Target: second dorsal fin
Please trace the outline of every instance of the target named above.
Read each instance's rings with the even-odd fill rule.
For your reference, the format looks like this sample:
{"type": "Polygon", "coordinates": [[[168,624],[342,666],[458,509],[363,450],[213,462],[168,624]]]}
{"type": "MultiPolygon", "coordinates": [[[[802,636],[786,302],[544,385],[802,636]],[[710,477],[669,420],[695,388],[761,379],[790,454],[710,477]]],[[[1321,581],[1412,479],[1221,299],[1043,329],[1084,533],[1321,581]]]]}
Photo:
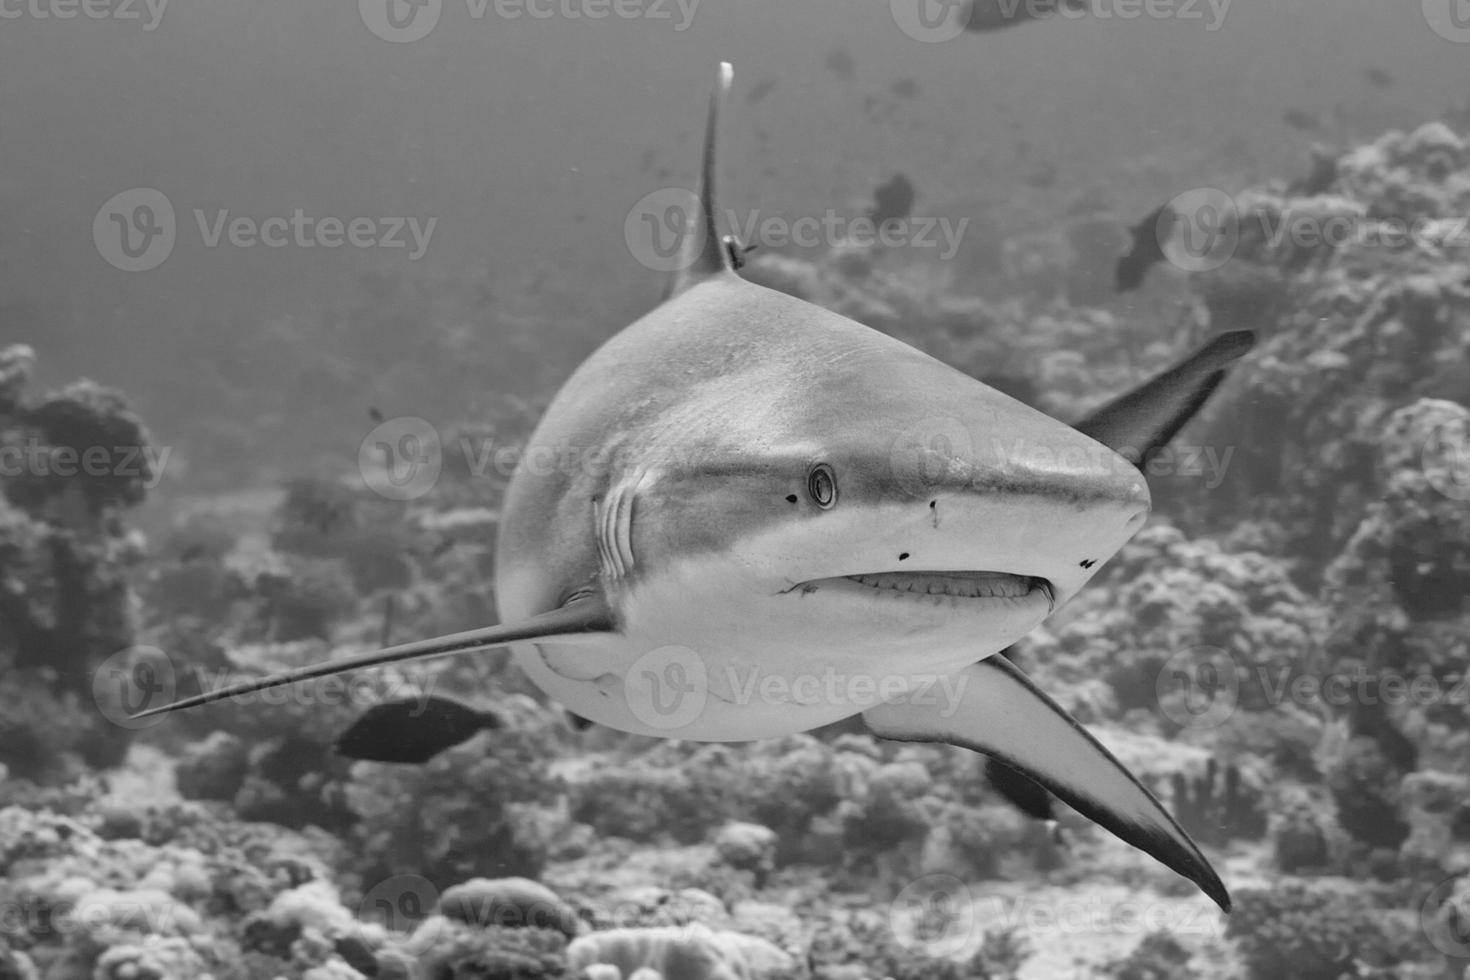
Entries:
{"type": "Polygon", "coordinates": [[[718,230],[717,211],[718,132],[721,107],[725,103],[732,84],[733,70],[730,62],[720,62],[709,108],[705,133],[697,206],[688,216],[679,264],[671,280],[665,299],[676,296],[695,284],[720,273],[732,270],[730,254],[718,230]]]}

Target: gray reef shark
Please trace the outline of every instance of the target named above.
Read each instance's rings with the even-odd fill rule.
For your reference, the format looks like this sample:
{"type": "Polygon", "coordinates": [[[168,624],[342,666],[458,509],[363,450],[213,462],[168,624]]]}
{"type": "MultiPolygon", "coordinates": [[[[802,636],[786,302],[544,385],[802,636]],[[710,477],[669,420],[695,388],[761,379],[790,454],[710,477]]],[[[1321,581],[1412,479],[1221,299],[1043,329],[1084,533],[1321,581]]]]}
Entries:
{"type": "MultiPolygon", "coordinates": [[[[1146,521],[1151,497],[1140,468],[1195,413],[1253,339],[1249,332],[1231,332],[1075,425],[1064,424],[881,332],[739,276],[740,243],[719,234],[715,187],[717,122],[733,73],[722,63],[710,107],[697,208],[689,216],[682,263],[665,302],[607,341],[580,366],[550,405],[510,483],[499,525],[495,577],[501,624],[331,661],[205,693],[145,713],[153,714],[375,665],[510,646],[515,661],[546,694],[580,717],[627,732],[697,741],[739,741],[803,732],[858,715],[879,738],[961,745],[994,758],[1195,883],[1224,910],[1228,892],[1204,856],[1150,792],[1091,735],[999,653],[1071,598],[1146,521]]],[[[495,723],[447,698],[424,714],[379,705],[355,724],[340,745],[354,757],[417,762],[495,723]]]]}

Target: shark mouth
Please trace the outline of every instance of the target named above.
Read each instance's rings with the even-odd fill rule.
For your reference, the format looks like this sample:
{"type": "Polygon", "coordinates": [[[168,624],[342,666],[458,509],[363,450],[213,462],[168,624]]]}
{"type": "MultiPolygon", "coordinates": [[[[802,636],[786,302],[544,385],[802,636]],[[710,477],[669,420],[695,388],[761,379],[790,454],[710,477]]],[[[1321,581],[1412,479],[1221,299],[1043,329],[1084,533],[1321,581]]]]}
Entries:
{"type": "Polygon", "coordinates": [[[902,571],[850,575],[805,583],[803,591],[818,589],[825,582],[850,582],[878,592],[908,594],[918,597],[945,597],[959,599],[978,599],[1022,600],[1039,595],[1045,597],[1049,607],[1055,607],[1055,590],[1051,582],[1044,578],[989,571],[902,571]]]}

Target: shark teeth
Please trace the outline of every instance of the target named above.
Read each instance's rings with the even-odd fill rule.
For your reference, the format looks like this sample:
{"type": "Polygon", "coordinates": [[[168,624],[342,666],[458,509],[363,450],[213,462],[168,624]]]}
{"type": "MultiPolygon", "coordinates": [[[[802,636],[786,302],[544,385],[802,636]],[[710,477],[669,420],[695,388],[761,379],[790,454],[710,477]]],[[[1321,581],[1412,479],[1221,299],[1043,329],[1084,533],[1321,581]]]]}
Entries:
{"type": "Polygon", "coordinates": [[[1042,579],[997,572],[910,572],[904,571],[853,575],[845,576],[849,580],[874,588],[924,595],[947,596],[963,598],[1024,598],[1038,588],[1044,590],[1050,599],[1052,595],[1051,584],[1042,579]]]}

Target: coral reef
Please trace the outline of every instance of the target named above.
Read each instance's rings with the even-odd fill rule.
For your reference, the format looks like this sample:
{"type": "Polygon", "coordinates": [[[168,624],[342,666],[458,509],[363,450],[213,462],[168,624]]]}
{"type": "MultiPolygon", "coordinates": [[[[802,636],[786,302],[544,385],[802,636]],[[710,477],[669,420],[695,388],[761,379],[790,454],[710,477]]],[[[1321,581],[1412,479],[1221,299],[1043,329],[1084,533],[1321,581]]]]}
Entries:
{"type": "Polygon", "coordinates": [[[123,661],[136,635],[136,599],[129,577],[144,552],[141,538],[124,530],[118,512],[138,503],[161,473],[146,430],[120,394],[85,380],[37,397],[26,389],[35,361],[29,348],[15,345],[0,352],[0,518],[0,688],[8,705],[0,761],[14,776],[41,782],[62,782],[77,775],[80,767],[112,765],[126,752],[130,732],[112,721],[124,712],[127,684],[111,682],[132,665],[123,661]]]}
{"type": "MultiPolygon", "coordinates": [[[[441,428],[444,473],[421,499],[390,501],[366,488],[347,457],[290,477],[269,468],[254,481],[283,488],[241,519],[186,508],[150,550],[122,521],[159,479],[165,458],[120,394],[86,381],[34,394],[35,353],[19,345],[0,350],[0,456],[29,462],[0,476],[0,901],[0,976],[31,980],[486,980],[798,980],[1040,977],[1068,930],[992,913],[952,944],[954,922],[995,896],[1024,895],[1057,914],[1056,888],[1113,910],[1188,909],[1194,892],[1059,806],[1055,828],[1026,817],[986,787],[982,757],[957,748],[881,742],[854,725],[740,745],[679,743],[572,728],[501,655],[389,669],[343,683],[229,702],[140,731],[115,725],[141,684],[169,677],[177,693],[494,619],[493,545],[506,476],[560,367],[543,360],[545,318],[496,303],[467,280],[372,277],[361,306],[320,322],[269,324],[268,336],[303,355],[292,376],[312,396],[268,416],[247,389],[268,365],[253,348],[213,357],[223,408],[206,462],[277,435],[285,448],[367,429],[340,414],[364,387],[357,354],[403,355],[373,388],[392,411],[478,420],[441,428]],[[355,763],[334,753],[335,737],[372,703],[445,690],[497,712],[505,723],[419,766],[355,763]],[[408,396],[443,364],[495,394],[453,404],[449,381],[419,402],[408,396]],[[966,884],[970,904],[904,901],[934,875],[966,884]],[[488,360],[472,335],[501,328],[507,341],[488,360]],[[63,463],[93,450],[94,472],[63,477],[63,463]]],[[[1080,201],[1062,230],[983,243],[997,270],[986,297],[963,295],[956,271],[845,243],[813,258],[762,252],[746,266],[750,277],[873,324],[1061,418],[1076,418],[1217,330],[1250,325],[1262,341],[1150,477],[1160,515],[1079,596],[1010,654],[1162,797],[1240,889],[1225,936],[1104,926],[1088,966],[1119,980],[1145,980],[1204,969],[1252,977],[1411,976],[1464,963],[1421,942],[1430,926],[1461,927],[1470,854],[1470,714],[1463,684],[1470,671],[1470,256],[1446,226],[1470,207],[1470,150],[1448,126],[1431,124],[1342,153],[1318,150],[1308,174],[1238,195],[1233,256],[1208,273],[1153,276],[1128,310],[1105,293],[1121,226],[1096,202],[1080,201]]]]}

